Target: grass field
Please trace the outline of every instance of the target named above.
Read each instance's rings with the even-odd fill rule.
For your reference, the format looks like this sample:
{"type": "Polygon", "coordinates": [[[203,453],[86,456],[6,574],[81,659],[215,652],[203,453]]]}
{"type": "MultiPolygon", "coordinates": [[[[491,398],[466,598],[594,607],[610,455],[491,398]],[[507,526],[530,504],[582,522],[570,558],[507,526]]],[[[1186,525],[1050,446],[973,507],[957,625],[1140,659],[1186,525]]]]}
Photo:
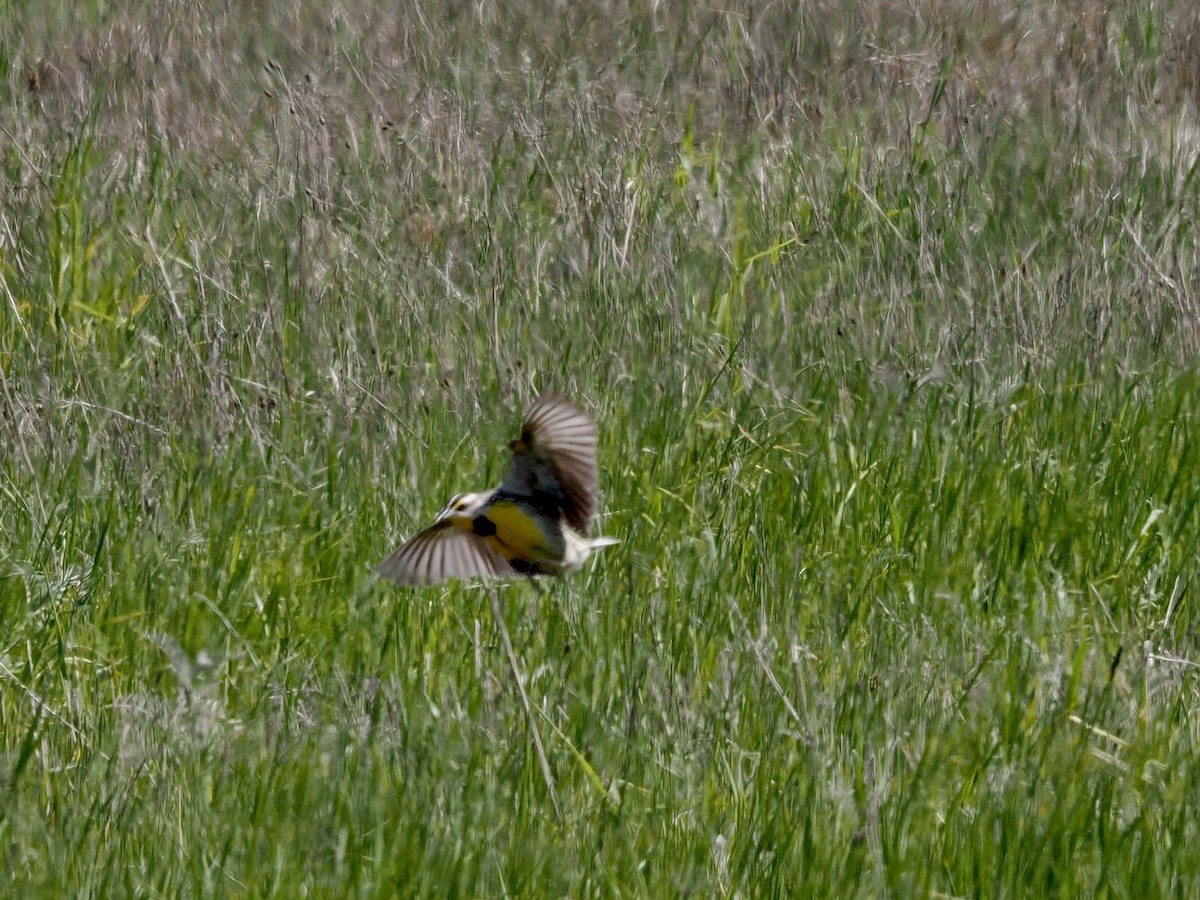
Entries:
{"type": "Polygon", "coordinates": [[[1190,2],[901,2],[508,4],[224,3],[47,2],[0,5],[0,894],[7,896],[518,896],[1144,897],[1200,895],[1200,458],[1199,184],[1200,19],[1190,2]],[[472,584],[408,590],[378,581],[372,567],[457,492],[494,485],[524,407],[542,389],[560,390],[596,413],[605,533],[623,539],[570,579],[498,591],[551,775],[544,773],[486,592],[472,584]]]}

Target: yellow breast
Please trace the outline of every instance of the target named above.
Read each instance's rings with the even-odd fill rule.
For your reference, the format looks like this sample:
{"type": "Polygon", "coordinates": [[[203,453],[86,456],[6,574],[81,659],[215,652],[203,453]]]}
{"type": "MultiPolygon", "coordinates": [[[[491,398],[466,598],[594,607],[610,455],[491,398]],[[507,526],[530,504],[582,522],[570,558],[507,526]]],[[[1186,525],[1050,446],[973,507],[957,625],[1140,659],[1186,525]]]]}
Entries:
{"type": "Polygon", "coordinates": [[[508,560],[518,559],[532,561],[561,558],[562,547],[555,547],[552,538],[543,532],[530,510],[511,500],[498,500],[489,506],[485,515],[495,525],[496,533],[486,538],[489,544],[508,560]]]}

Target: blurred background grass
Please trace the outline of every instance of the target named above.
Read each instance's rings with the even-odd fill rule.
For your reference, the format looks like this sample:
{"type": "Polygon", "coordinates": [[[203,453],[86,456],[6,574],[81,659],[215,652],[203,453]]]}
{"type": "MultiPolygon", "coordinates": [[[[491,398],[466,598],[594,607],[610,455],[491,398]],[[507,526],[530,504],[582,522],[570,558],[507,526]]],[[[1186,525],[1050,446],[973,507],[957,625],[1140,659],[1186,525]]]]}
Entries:
{"type": "Polygon", "coordinates": [[[0,843],[10,895],[967,895],[1195,894],[1196,533],[1197,13],[1186,3],[919,3],[482,5],[118,2],[0,7],[0,191],[0,843]],[[494,484],[524,405],[543,388],[567,393],[598,415],[605,531],[625,542],[545,592],[515,583],[501,592],[563,809],[556,818],[485,597],[475,586],[406,591],[376,582],[371,567],[456,492],[494,484]]]}

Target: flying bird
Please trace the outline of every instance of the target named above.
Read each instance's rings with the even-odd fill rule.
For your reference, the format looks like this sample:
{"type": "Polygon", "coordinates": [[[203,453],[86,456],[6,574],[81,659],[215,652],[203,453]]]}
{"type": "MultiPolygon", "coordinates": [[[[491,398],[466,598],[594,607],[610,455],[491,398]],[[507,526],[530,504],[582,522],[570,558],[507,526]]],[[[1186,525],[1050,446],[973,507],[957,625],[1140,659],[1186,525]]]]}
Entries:
{"type": "Polygon", "coordinates": [[[573,403],[557,395],[541,395],[528,412],[519,437],[511,442],[512,459],[502,483],[490,492],[456,494],[431,525],[410,538],[377,567],[382,576],[405,585],[431,585],[453,578],[504,578],[522,575],[558,575],[579,568],[594,550],[620,542],[613,537],[588,537],[597,499],[596,428],[593,418],[573,403]]]}

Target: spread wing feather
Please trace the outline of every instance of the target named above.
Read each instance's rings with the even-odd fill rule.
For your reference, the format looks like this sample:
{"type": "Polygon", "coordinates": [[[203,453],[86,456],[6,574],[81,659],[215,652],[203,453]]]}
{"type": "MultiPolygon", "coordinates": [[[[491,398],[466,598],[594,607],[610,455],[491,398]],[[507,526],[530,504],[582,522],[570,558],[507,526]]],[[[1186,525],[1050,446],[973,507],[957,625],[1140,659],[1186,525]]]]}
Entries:
{"type": "Polygon", "coordinates": [[[440,523],[429,527],[413,536],[377,567],[382,576],[404,584],[417,585],[435,584],[452,578],[465,579],[476,577],[493,578],[510,577],[517,574],[510,564],[479,537],[462,531],[448,523],[440,523]]]}
{"type": "Polygon", "coordinates": [[[581,534],[587,534],[595,508],[598,485],[596,462],[597,431],[593,419],[575,404],[557,395],[543,395],[535,401],[524,422],[520,438],[512,443],[513,458],[501,488],[502,493],[529,499],[535,507],[565,519],[569,525],[581,534]]]}

